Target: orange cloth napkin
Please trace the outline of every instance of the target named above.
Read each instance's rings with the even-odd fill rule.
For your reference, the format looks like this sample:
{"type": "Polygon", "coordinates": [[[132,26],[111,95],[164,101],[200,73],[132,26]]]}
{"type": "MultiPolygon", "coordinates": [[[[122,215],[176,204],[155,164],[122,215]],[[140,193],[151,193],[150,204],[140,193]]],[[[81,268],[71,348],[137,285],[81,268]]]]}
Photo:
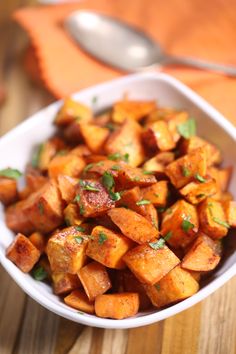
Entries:
{"type": "MultiPolygon", "coordinates": [[[[133,1],[121,0],[90,0],[77,3],[52,6],[44,6],[23,8],[16,11],[13,18],[28,32],[32,46],[26,57],[27,68],[37,79],[42,81],[47,89],[58,98],[63,97],[88,86],[120,76],[122,73],[107,66],[97,61],[82,51],[78,46],[63,29],[63,20],[73,11],[79,9],[90,9],[108,14],[121,19],[144,30],[162,45],[168,53],[179,55],[186,55],[214,61],[227,63],[236,65],[236,52],[235,48],[236,38],[235,24],[236,20],[236,2],[232,0],[223,1],[219,0],[210,1],[200,0],[191,1],[187,0],[137,0],[133,1]],[[36,63],[31,59],[36,58],[36,63]]],[[[166,72],[181,80],[205,98],[229,118],[233,120],[236,116],[236,79],[226,77],[222,75],[187,68],[170,66],[162,69],[166,72]]]]}

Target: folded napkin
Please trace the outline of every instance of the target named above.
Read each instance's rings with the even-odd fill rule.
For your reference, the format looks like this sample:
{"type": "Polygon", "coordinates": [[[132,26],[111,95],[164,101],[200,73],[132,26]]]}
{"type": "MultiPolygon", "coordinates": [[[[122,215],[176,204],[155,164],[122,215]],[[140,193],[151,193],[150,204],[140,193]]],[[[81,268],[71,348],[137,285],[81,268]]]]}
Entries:
{"type": "MultiPolygon", "coordinates": [[[[143,30],[160,42],[168,53],[189,56],[236,65],[236,52],[233,47],[236,42],[235,24],[236,20],[236,2],[232,0],[224,1],[220,0],[210,1],[197,0],[193,1],[185,0],[171,0],[167,1],[157,0],[137,0],[133,1],[121,0],[89,0],[76,3],[60,5],[22,8],[16,11],[12,17],[27,31],[31,41],[31,45],[27,52],[25,62],[28,70],[35,79],[41,82],[55,97],[60,98],[68,95],[85,87],[120,76],[122,73],[101,63],[85,53],[70,37],[63,28],[63,21],[74,10],[83,9],[99,11],[123,20],[143,30]]],[[[169,73],[185,83],[209,101],[232,121],[236,115],[236,79],[230,78],[221,75],[193,69],[174,66],[164,67],[163,71],[169,73]]]]}

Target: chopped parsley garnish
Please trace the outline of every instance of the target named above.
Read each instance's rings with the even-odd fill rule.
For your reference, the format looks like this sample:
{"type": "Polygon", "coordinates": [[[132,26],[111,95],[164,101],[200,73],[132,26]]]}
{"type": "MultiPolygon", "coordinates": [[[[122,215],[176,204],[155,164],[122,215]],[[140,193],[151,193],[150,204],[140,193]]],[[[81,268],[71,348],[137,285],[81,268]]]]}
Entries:
{"type": "Polygon", "coordinates": [[[31,164],[34,168],[37,168],[39,164],[40,156],[42,152],[44,145],[45,144],[40,144],[37,149],[33,155],[32,159],[31,164]]]}
{"type": "Polygon", "coordinates": [[[196,198],[201,198],[205,197],[205,194],[203,193],[199,193],[201,194],[196,195],[196,198]]]}
{"type": "Polygon", "coordinates": [[[190,217],[188,216],[182,221],[182,225],[181,226],[184,232],[190,232],[188,231],[194,228],[194,224],[193,224],[189,221],[190,217]]]}
{"type": "Polygon", "coordinates": [[[76,231],[83,232],[85,232],[85,228],[81,226],[75,226],[76,231]]]}
{"type": "Polygon", "coordinates": [[[119,171],[121,168],[121,166],[119,165],[113,165],[111,168],[111,170],[115,171],[119,171]]]}
{"type": "Polygon", "coordinates": [[[98,100],[98,97],[97,96],[93,96],[91,102],[93,103],[91,104],[96,104],[98,100]]]}
{"type": "Polygon", "coordinates": [[[156,285],[155,283],[155,287],[159,292],[161,288],[160,289],[160,284],[158,282],[156,285]]]}
{"type": "Polygon", "coordinates": [[[104,232],[100,231],[102,232],[99,232],[99,237],[98,241],[99,245],[101,245],[107,240],[107,236],[104,232]]]}
{"type": "Polygon", "coordinates": [[[154,242],[149,242],[149,246],[153,249],[155,250],[162,249],[164,247],[165,243],[165,242],[164,238],[160,238],[160,239],[154,242]]]}
{"type": "Polygon", "coordinates": [[[121,194],[118,192],[114,192],[110,190],[109,193],[110,196],[113,201],[117,201],[121,199],[121,194]]]}
{"type": "Polygon", "coordinates": [[[80,179],[80,184],[83,188],[83,190],[91,191],[95,192],[99,192],[101,190],[98,188],[92,183],[81,180],[80,179]]]}
{"type": "Polygon", "coordinates": [[[158,207],[157,210],[159,212],[165,212],[166,211],[166,207],[158,207]]]}
{"type": "Polygon", "coordinates": [[[213,221],[220,225],[225,227],[226,228],[230,228],[229,222],[228,224],[227,222],[220,219],[216,217],[211,218],[213,219],[213,221]]]}
{"type": "Polygon", "coordinates": [[[156,193],[154,193],[154,196],[158,198],[160,197],[160,194],[156,193]]]}
{"type": "Polygon", "coordinates": [[[123,157],[123,159],[125,162],[129,162],[129,154],[127,153],[125,153],[123,157]]]}
{"type": "Polygon", "coordinates": [[[144,175],[148,175],[155,174],[153,173],[155,172],[151,171],[144,170],[143,173],[144,175]]]}
{"type": "Polygon", "coordinates": [[[130,161],[129,160],[129,154],[127,153],[123,155],[121,153],[117,152],[116,153],[108,155],[108,159],[110,160],[117,161],[122,160],[126,162],[130,161]]]}
{"type": "Polygon", "coordinates": [[[84,211],[84,206],[82,205],[79,206],[80,211],[80,215],[83,215],[85,210],[84,211]]]}
{"type": "Polygon", "coordinates": [[[116,130],[116,129],[115,125],[112,123],[110,122],[108,123],[104,126],[110,130],[110,132],[112,132],[116,130]]]}
{"type": "Polygon", "coordinates": [[[172,208],[168,208],[166,211],[166,215],[167,213],[168,215],[172,213],[173,212],[172,208]]]}
{"type": "Polygon", "coordinates": [[[186,167],[184,165],[182,168],[182,173],[184,177],[189,177],[191,174],[190,170],[186,167]]]}
{"type": "Polygon", "coordinates": [[[75,241],[79,244],[81,244],[83,242],[83,238],[79,236],[77,237],[75,237],[75,241]]]}
{"type": "Polygon", "coordinates": [[[74,199],[74,202],[79,202],[80,200],[80,196],[81,195],[77,194],[74,199]]]}
{"type": "Polygon", "coordinates": [[[114,184],[115,184],[114,179],[111,173],[107,171],[103,174],[102,178],[102,182],[103,186],[109,190],[112,188],[113,188],[114,184]]]}
{"type": "Polygon", "coordinates": [[[195,173],[195,178],[201,183],[205,183],[206,181],[206,179],[197,173],[196,175],[195,173]]]}
{"type": "Polygon", "coordinates": [[[5,168],[7,169],[0,170],[0,176],[13,179],[17,179],[21,177],[22,175],[22,174],[19,170],[10,168],[5,168]]]}
{"type": "Polygon", "coordinates": [[[87,165],[86,166],[83,171],[86,172],[91,169],[94,165],[94,163],[91,163],[87,165]]]}
{"type": "Polygon", "coordinates": [[[40,215],[43,215],[44,213],[44,206],[42,202],[40,200],[37,205],[39,210],[40,215]]]}
{"type": "Polygon", "coordinates": [[[196,124],[194,119],[188,119],[187,121],[177,125],[177,129],[179,134],[186,139],[188,139],[196,134],[196,124]]]}
{"type": "Polygon", "coordinates": [[[136,182],[140,181],[140,177],[136,176],[131,179],[131,180],[136,182]]]}
{"type": "Polygon", "coordinates": [[[68,151],[66,150],[60,150],[55,154],[58,156],[65,156],[66,155],[68,151]]]}
{"type": "Polygon", "coordinates": [[[136,201],[136,205],[140,206],[143,205],[147,205],[151,203],[149,200],[141,199],[143,200],[141,200],[137,202],[136,201]]]}
{"type": "Polygon", "coordinates": [[[84,312],[78,311],[76,312],[79,314],[84,315],[84,312]]]}
{"type": "Polygon", "coordinates": [[[172,236],[172,231],[168,231],[170,232],[166,232],[168,233],[163,237],[165,241],[168,241],[172,236]]]}
{"type": "Polygon", "coordinates": [[[48,274],[45,269],[41,266],[39,266],[33,270],[33,276],[35,280],[40,281],[45,280],[47,278],[48,274]]]}

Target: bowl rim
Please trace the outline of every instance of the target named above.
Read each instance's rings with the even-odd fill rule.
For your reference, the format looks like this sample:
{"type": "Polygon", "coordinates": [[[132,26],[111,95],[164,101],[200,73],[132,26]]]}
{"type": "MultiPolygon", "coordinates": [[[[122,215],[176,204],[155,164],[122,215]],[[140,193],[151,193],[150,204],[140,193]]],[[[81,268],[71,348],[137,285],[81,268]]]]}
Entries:
{"type": "MultiPolygon", "coordinates": [[[[176,304],[164,309],[158,310],[150,314],[144,314],[137,317],[133,317],[121,320],[106,319],[97,317],[93,315],[82,314],[71,308],[63,307],[60,303],[56,303],[52,300],[47,298],[43,295],[24,278],[24,274],[0,252],[0,262],[4,268],[15,281],[24,291],[28,295],[44,307],[58,315],[78,323],[95,327],[114,329],[125,329],[139,327],[163,320],[182,311],[187,309],[201,301],[220,287],[236,274],[236,262],[227,270],[216,278],[194,295],[176,304]]],[[[81,95],[102,89],[111,87],[119,83],[132,82],[138,81],[144,79],[156,80],[166,82],[191,100],[194,105],[209,115],[211,119],[215,122],[232,138],[236,141],[236,128],[220,113],[201,97],[185,85],[168,74],[151,72],[139,73],[123,76],[119,78],[81,90],[70,97],[76,98],[81,95]]],[[[16,135],[20,134],[31,125],[34,125],[36,116],[40,116],[45,111],[59,107],[61,100],[59,100],[42,109],[24,121],[0,138],[0,147],[12,139],[16,135]]]]}

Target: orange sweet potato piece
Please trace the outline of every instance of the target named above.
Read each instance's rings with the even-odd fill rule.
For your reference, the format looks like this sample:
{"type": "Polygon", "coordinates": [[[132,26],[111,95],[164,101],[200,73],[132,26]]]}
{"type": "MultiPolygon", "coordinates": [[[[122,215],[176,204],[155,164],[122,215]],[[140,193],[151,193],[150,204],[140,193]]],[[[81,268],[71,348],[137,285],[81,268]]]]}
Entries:
{"type": "Polygon", "coordinates": [[[93,314],[95,310],[94,309],[94,304],[88,300],[87,296],[84,292],[83,290],[73,290],[69,295],[64,298],[65,303],[69,306],[86,313],[93,314]]]}
{"type": "Polygon", "coordinates": [[[156,249],[152,248],[150,244],[143,244],[134,248],[127,252],[123,258],[126,264],[138,279],[141,283],[152,284],[152,285],[156,283],[178,264],[181,262],[170,249],[165,245],[161,248],[156,249]]]}
{"type": "Polygon", "coordinates": [[[102,127],[97,126],[94,124],[84,124],[80,126],[80,132],[85,143],[88,147],[91,152],[95,153],[99,153],[102,149],[104,144],[108,137],[109,133],[109,129],[102,127]]]}
{"type": "Polygon", "coordinates": [[[158,236],[158,230],[149,222],[144,217],[133,211],[125,208],[115,208],[108,211],[109,216],[115,224],[119,227],[123,234],[132,240],[140,244],[147,242],[158,236]]]}
{"type": "Polygon", "coordinates": [[[64,210],[64,216],[65,222],[67,226],[73,226],[77,225],[77,226],[81,224],[84,220],[84,219],[80,214],[80,213],[79,209],[77,205],[73,203],[71,203],[67,205],[67,206],[64,210]]]}
{"type": "Polygon", "coordinates": [[[48,178],[42,175],[40,171],[32,168],[27,168],[26,175],[25,174],[26,184],[30,191],[30,193],[36,191],[42,187],[42,186],[48,182],[48,178]]]}
{"type": "Polygon", "coordinates": [[[64,200],[67,204],[71,202],[75,197],[76,186],[78,182],[78,180],[72,177],[64,175],[58,175],[57,179],[57,183],[63,202],[64,200]]]}
{"type": "Polygon", "coordinates": [[[167,241],[169,245],[176,248],[181,247],[185,247],[188,245],[196,238],[199,226],[198,216],[196,208],[192,205],[183,200],[178,200],[175,204],[170,207],[164,214],[161,226],[161,234],[166,235],[171,232],[171,237],[167,241]]]}
{"type": "Polygon", "coordinates": [[[192,204],[198,204],[208,197],[210,197],[214,195],[218,191],[218,187],[215,180],[213,179],[206,179],[206,183],[202,183],[198,181],[191,182],[183,187],[183,188],[179,190],[180,194],[189,202],[192,204]]]}
{"type": "Polygon", "coordinates": [[[7,249],[6,254],[7,258],[11,260],[12,262],[16,264],[16,266],[26,273],[30,271],[34,266],[37,262],[40,256],[40,252],[39,251],[33,244],[29,239],[22,234],[18,233],[14,240],[7,249]]]}
{"type": "Polygon", "coordinates": [[[146,116],[152,112],[156,107],[156,102],[154,101],[134,101],[125,100],[121,101],[117,101],[114,105],[113,108],[112,117],[112,121],[116,123],[122,123],[127,119],[132,119],[138,121],[139,121],[146,116]]]}
{"type": "Polygon", "coordinates": [[[87,294],[89,300],[92,301],[99,295],[104,294],[107,290],[111,288],[112,285],[105,267],[101,264],[97,262],[91,262],[83,267],[79,270],[78,275],[86,294],[87,294]]]}
{"type": "Polygon", "coordinates": [[[227,235],[229,226],[227,223],[226,218],[223,207],[222,207],[221,203],[217,201],[212,198],[207,198],[199,205],[198,209],[199,221],[201,230],[209,236],[214,239],[219,239],[227,235]]]}
{"type": "Polygon", "coordinates": [[[189,119],[189,116],[187,112],[185,111],[178,111],[180,112],[175,112],[172,117],[168,118],[167,116],[166,119],[168,125],[169,131],[170,131],[174,141],[176,144],[180,139],[181,137],[178,131],[178,125],[185,122],[189,119]]]}
{"type": "Polygon", "coordinates": [[[131,188],[137,186],[141,187],[145,187],[153,184],[157,181],[154,175],[150,174],[145,174],[143,170],[139,168],[133,168],[129,166],[125,166],[127,167],[120,170],[118,170],[118,174],[117,181],[120,186],[121,189],[126,189],[131,188]]]}
{"type": "Polygon", "coordinates": [[[214,269],[218,264],[220,260],[221,250],[219,241],[214,241],[209,237],[201,233],[194,242],[193,244],[184,257],[181,264],[182,267],[188,270],[195,271],[210,271],[214,269]]]}
{"type": "Polygon", "coordinates": [[[91,152],[86,145],[80,144],[78,145],[74,148],[71,150],[70,149],[70,153],[76,155],[76,156],[85,158],[89,156],[91,153],[91,152]]]}
{"type": "Polygon", "coordinates": [[[56,272],[52,273],[53,289],[54,293],[58,295],[65,294],[70,292],[75,289],[77,289],[82,286],[81,285],[80,281],[77,275],[78,274],[60,273],[54,273],[56,272]]]}
{"type": "Polygon", "coordinates": [[[134,120],[127,119],[121,126],[121,127],[112,133],[110,135],[105,145],[105,150],[108,155],[116,153],[120,153],[123,156],[127,156],[129,165],[135,167],[141,164],[145,160],[145,155],[141,140],[141,134],[142,130],[140,125],[134,120]]]}
{"type": "Polygon", "coordinates": [[[132,241],[127,238],[121,234],[114,231],[108,229],[102,226],[96,226],[92,232],[92,237],[89,241],[88,246],[86,251],[86,255],[109,268],[121,269],[125,267],[125,264],[122,259],[124,255],[133,245],[132,241]]]}
{"type": "Polygon", "coordinates": [[[146,161],[143,165],[143,170],[146,171],[153,172],[156,176],[160,178],[164,178],[166,176],[165,173],[165,167],[169,164],[174,161],[175,157],[174,153],[172,152],[161,152],[157,154],[157,155],[150,159],[146,161]]]}
{"type": "Polygon", "coordinates": [[[22,200],[24,201],[20,201],[15,204],[10,206],[6,209],[5,218],[6,223],[9,229],[16,233],[19,232],[23,233],[27,235],[31,233],[35,230],[35,228],[26,212],[27,200],[22,200]]]}
{"type": "Polygon", "coordinates": [[[37,166],[37,168],[43,171],[46,171],[50,162],[55,155],[60,151],[65,149],[66,147],[64,141],[59,138],[55,137],[47,141],[40,145],[36,162],[37,166]]]}
{"type": "Polygon", "coordinates": [[[90,121],[92,118],[92,112],[90,108],[86,106],[81,103],[77,102],[70,98],[66,98],[60,109],[57,114],[55,121],[55,124],[59,126],[66,126],[76,120],[82,123],[90,121]]]}
{"type": "Polygon", "coordinates": [[[226,200],[222,202],[222,204],[225,214],[227,223],[231,226],[230,227],[236,228],[236,202],[231,200],[226,200]]]}
{"type": "Polygon", "coordinates": [[[159,308],[185,299],[191,296],[196,293],[199,289],[199,285],[197,281],[193,278],[189,272],[183,269],[179,265],[173,269],[155,285],[145,285],[146,292],[150,299],[153,305],[159,308]]]}
{"type": "Polygon", "coordinates": [[[85,167],[85,163],[84,159],[73,154],[67,154],[65,155],[58,155],[53,158],[50,162],[48,168],[48,173],[50,178],[55,178],[59,175],[66,175],[72,177],[78,177],[84,168],[85,167]]]}
{"type": "Polygon", "coordinates": [[[194,150],[189,153],[189,154],[182,157],[178,159],[171,163],[166,167],[165,172],[170,179],[172,184],[178,189],[182,187],[192,181],[197,179],[199,177],[205,177],[207,169],[206,160],[206,153],[203,146],[199,148],[194,150]]]}
{"type": "Polygon", "coordinates": [[[41,233],[39,232],[35,232],[31,234],[28,239],[30,240],[35,247],[39,250],[41,254],[45,252],[46,245],[47,241],[46,237],[41,233]]]}
{"type": "MultiPolygon", "coordinates": [[[[121,161],[116,162],[118,161],[107,160],[105,156],[103,159],[95,162],[90,160],[90,164],[86,166],[84,172],[85,170],[86,175],[89,174],[95,174],[99,176],[102,176],[106,171],[113,175],[113,177],[117,177],[118,175],[118,171],[126,169],[127,166],[128,165],[121,161]]],[[[95,156],[97,155],[93,155],[93,157],[95,156]]]]}
{"type": "Polygon", "coordinates": [[[146,187],[141,190],[143,199],[148,200],[155,206],[159,207],[163,207],[166,206],[168,197],[168,182],[166,181],[160,181],[150,186],[146,187]]]}
{"type": "Polygon", "coordinates": [[[95,311],[96,315],[103,318],[122,319],[136,315],[138,311],[139,307],[139,297],[137,293],[120,293],[118,294],[109,294],[99,295],[95,300],[95,311]]]}
{"type": "Polygon", "coordinates": [[[14,203],[17,199],[18,195],[17,190],[17,184],[16,180],[10,178],[0,177],[0,203],[1,201],[4,205],[8,205],[14,203]]]}
{"type": "Polygon", "coordinates": [[[208,168],[207,172],[209,176],[216,180],[216,182],[220,190],[223,192],[227,191],[231,177],[233,169],[232,170],[232,166],[220,169],[212,166],[208,168]]]}
{"type": "Polygon", "coordinates": [[[153,123],[149,124],[147,128],[143,133],[143,138],[144,144],[150,151],[155,152],[159,150],[162,151],[167,151],[171,150],[175,148],[175,143],[173,139],[172,135],[168,127],[168,124],[164,121],[160,120],[153,123]]]}

